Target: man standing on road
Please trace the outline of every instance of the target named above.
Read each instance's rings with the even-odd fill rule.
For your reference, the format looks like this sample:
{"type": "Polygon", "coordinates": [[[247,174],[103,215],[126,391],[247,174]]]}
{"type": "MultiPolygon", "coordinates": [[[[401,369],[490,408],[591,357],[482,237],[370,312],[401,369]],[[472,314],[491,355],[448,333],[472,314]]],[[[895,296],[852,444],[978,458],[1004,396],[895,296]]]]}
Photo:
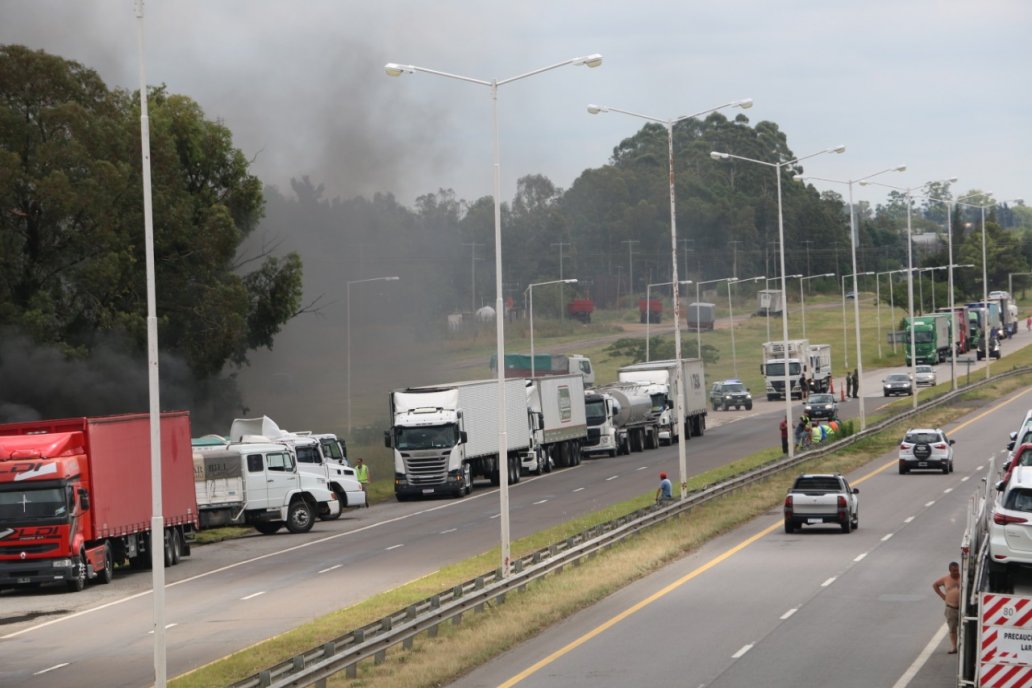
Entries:
{"type": "Polygon", "coordinates": [[[355,468],[355,475],[361,486],[363,491],[366,492],[366,507],[369,507],[368,489],[369,479],[369,470],[362,457],[359,457],[356,461],[355,468]]]}
{"type": "Polygon", "coordinates": [[[960,575],[959,564],[954,561],[949,563],[948,568],[949,573],[939,578],[932,583],[932,588],[945,603],[945,616],[949,632],[951,647],[948,654],[957,654],[957,628],[959,620],[960,585],[960,575]]]}
{"type": "Polygon", "coordinates": [[[782,417],[779,427],[780,428],[782,452],[786,455],[788,454],[788,425],[786,417],[782,417]]]}
{"type": "Polygon", "coordinates": [[[852,381],[852,394],[853,398],[858,398],[859,394],[858,388],[859,384],[858,370],[855,368],[852,374],[851,383],[852,381]]]}

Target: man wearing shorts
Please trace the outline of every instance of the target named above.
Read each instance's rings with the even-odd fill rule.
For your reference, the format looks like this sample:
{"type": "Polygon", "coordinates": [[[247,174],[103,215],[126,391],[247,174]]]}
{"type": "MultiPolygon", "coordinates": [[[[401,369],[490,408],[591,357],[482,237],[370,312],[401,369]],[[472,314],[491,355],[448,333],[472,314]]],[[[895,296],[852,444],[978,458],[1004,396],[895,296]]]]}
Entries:
{"type": "Polygon", "coordinates": [[[949,632],[951,648],[947,653],[952,654],[957,653],[957,630],[959,619],[960,587],[960,575],[959,564],[955,561],[949,563],[948,568],[949,573],[939,578],[931,586],[938,596],[945,601],[945,616],[949,632]]]}

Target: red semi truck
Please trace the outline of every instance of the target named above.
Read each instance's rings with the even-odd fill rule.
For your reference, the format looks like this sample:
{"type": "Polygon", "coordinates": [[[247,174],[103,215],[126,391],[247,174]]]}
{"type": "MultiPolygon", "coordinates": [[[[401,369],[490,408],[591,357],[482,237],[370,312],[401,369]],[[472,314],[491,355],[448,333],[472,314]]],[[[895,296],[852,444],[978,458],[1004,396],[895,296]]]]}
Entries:
{"type": "Polygon", "coordinates": [[[651,323],[660,323],[662,316],[662,301],[659,299],[639,299],[640,324],[651,323]]]}
{"type": "MultiPolygon", "coordinates": [[[[0,588],[21,585],[64,582],[70,591],[81,591],[89,579],[110,583],[115,565],[125,563],[140,569],[150,567],[151,473],[149,415],[141,414],[69,419],[0,424],[0,588]]],[[[188,412],[168,412],[161,416],[162,502],[165,527],[164,550],[165,566],[173,565],[190,550],[185,536],[198,527],[189,417],[188,412]]]]}

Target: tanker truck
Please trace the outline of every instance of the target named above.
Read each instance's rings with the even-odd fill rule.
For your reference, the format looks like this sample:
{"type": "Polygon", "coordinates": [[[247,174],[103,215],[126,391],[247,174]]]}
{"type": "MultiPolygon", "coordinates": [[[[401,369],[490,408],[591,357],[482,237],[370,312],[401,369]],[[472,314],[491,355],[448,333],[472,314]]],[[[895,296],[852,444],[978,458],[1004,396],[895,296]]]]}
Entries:
{"type": "Polygon", "coordinates": [[[637,363],[621,367],[618,371],[618,380],[623,382],[645,383],[658,386],[652,393],[662,392],[666,406],[660,408],[660,416],[658,420],[660,444],[668,444],[679,441],[682,426],[686,438],[703,435],[707,411],[703,361],[698,358],[682,358],[682,380],[684,380],[684,392],[683,424],[674,422],[674,407],[678,392],[676,384],[676,360],[663,360],[637,363]]]}
{"type": "Polygon", "coordinates": [[[587,439],[581,448],[581,455],[605,453],[611,457],[658,446],[659,417],[666,404],[666,392],[653,385],[634,383],[614,383],[599,388],[587,390],[585,394],[585,408],[587,428],[587,439]]]}

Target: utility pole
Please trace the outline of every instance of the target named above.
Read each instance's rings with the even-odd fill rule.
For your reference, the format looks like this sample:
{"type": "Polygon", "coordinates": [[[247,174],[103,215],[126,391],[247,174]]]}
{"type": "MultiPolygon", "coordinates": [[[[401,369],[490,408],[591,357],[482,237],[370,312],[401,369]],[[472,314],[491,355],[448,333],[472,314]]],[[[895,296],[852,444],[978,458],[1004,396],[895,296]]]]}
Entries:
{"type": "Polygon", "coordinates": [[[684,238],[679,238],[678,243],[681,247],[681,253],[683,257],[683,276],[687,277],[688,273],[687,252],[687,245],[690,240],[694,247],[694,240],[691,240],[684,238]]]}
{"type": "MultiPolygon", "coordinates": [[[[811,240],[801,240],[806,246],[806,258],[807,264],[806,275],[810,275],[814,273],[812,273],[810,252],[810,247],[814,241],[811,240]]],[[[812,293],[812,284],[811,286],[811,295],[812,293]]]]}
{"type": "MultiPolygon", "coordinates": [[[[464,243],[461,245],[471,247],[471,306],[471,313],[475,314],[477,309],[476,306],[475,292],[476,276],[475,270],[476,252],[476,248],[484,245],[480,243],[464,243]]],[[[498,317],[499,313],[495,315],[498,317]]]]}
{"type": "Polygon", "coordinates": [[[743,242],[736,240],[732,240],[727,243],[732,244],[733,256],[732,277],[737,277],[737,246],[743,242]]]}
{"type": "Polygon", "coordinates": [[[564,247],[572,245],[568,242],[555,242],[550,245],[554,247],[558,245],[560,254],[559,258],[560,266],[559,273],[560,285],[560,299],[559,304],[561,327],[564,322],[565,302],[563,291],[564,285],[564,277],[563,273],[564,261],[564,247]]]}
{"type": "Polygon", "coordinates": [[[620,242],[628,245],[629,264],[628,291],[628,295],[632,295],[634,290],[633,273],[633,245],[639,243],[639,240],[624,240],[620,242]]]}

